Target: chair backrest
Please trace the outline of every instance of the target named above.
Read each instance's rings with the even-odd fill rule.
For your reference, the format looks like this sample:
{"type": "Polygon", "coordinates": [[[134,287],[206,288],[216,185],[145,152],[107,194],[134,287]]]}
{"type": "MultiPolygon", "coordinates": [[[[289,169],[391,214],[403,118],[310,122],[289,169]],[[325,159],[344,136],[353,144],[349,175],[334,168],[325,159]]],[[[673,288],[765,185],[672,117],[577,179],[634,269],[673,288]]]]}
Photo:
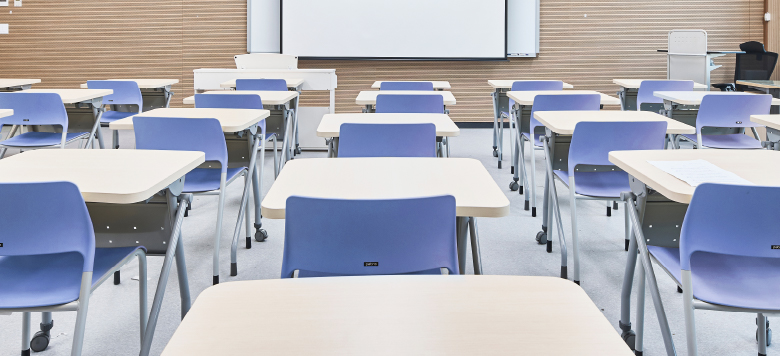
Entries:
{"type": "Polygon", "coordinates": [[[655,91],[692,91],[694,86],[694,82],[690,80],[643,80],[640,84],[637,94],[637,111],[640,111],[643,103],[663,104],[663,99],[653,95],[655,91]]]}
{"type": "Polygon", "coordinates": [[[5,125],[58,125],[62,127],[64,132],[68,130],[68,116],[62,100],[59,94],[51,93],[0,92],[0,109],[14,109],[14,114],[8,117],[0,118],[0,126],[5,125]]]}
{"type": "Polygon", "coordinates": [[[536,136],[542,134],[536,132],[538,127],[544,126],[537,120],[534,117],[535,112],[542,111],[561,111],[600,110],[601,102],[601,96],[598,94],[562,94],[558,95],[535,95],[530,117],[530,131],[527,133],[534,133],[536,136]]]}
{"type": "Polygon", "coordinates": [[[378,94],[376,100],[376,113],[436,113],[440,114],[444,113],[444,103],[442,95],[430,95],[426,94],[422,95],[390,94],[378,94]]]}
{"type": "Polygon", "coordinates": [[[250,90],[273,91],[286,91],[288,90],[286,82],[284,79],[236,79],[236,90],[250,90]]]}
{"type": "Polygon", "coordinates": [[[137,149],[183,151],[198,151],[205,152],[205,161],[215,161],[220,163],[222,172],[226,173],[227,169],[228,157],[225,137],[218,119],[208,118],[199,119],[160,117],[141,117],[135,116],[133,120],[137,149]]]}
{"type": "MultiPolygon", "coordinates": [[[[38,255],[73,252],[80,254],[83,259],[83,272],[92,272],[95,249],[95,240],[93,226],[85,203],[77,186],[70,182],[42,182],[40,183],[0,183],[0,223],[3,231],[0,252],[0,256],[38,255]]],[[[78,285],[74,294],[78,297],[78,285]]]]}
{"type": "Polygon", "coordinates": [[[574,173],[577,165],[593,165],[610,166],[615,165],[608,160],[609,152],[614,151],[641,150],[664,150],[667,121],[649,121],[647,122],[580,122],[576,124],[569,149],[568,164],[569,173],[574,173]]]}
{"type": "Polygon", "coordinates": [[[298,56],[295,56],[282,54],[260,53],[247,54],[235,55],[234,58],[237,69],[297,69],[298,56]]]}
{"type": "MultiPolygon", "coordinates": [[[[740,49],[747,53],[740,53],[736,54],[735,81],[740,80],[770,80],[778,59],[778,54],[773,52],[767,52],[761,42],[751,41],[740,44],[740,49]]],[[[741,85],[737,85],[737,91],[745,91],[745,86],[741,85]]]]}
{"type": "Polygon", "coordinates": [[[103,97],[103,103],[109,105],[137,105],[139,114],[143,108],[143,99],[140,89],[135,81],[122,81],[100,80],[91,80],[86,82],[89,89],[109,89],[113,90],[113,94],[109,95],[103,97]]]}
{"type": "Polygon", "coordinates": [[[696,119],[696,126],[697,132],[701,132],[701,127],[722,127],[726,128],[751,127],[755,127],[762,126],[751,121],[750,115],[765,115],[770,113],[772,96],[767,94],[734,93],[730,95],[705,95],[699,108],[696,119]]]}
{"type": "Polygon", "coordinates": [[[777,219],[776,205],[780,198],[780,188],[775,187],[708,184],[700,184],[695,190],[683,222],[680,239],[680,249],[681,269],[691,270],[691,259],[697,251],[740,256],[780,258],[780,248],[776,248],[780,243],[777,235],[780,230],[780,219],[777,219]]]}
{"type": "Polygon", "coordinates": [[[263,109],[262,99],[259,95],[253,94],[195,94],[195,108],[219,108],[242,109],[263,109]]]}
{"type": "Polygon", "coordinates": [[[386,81],[380,83],[380,90],[406,90],[429,91],[434,91],[433,82],[400,82],[386,81]]]}
{"type": "Polygon", "coordinates": [[[338,157],[436,157],[436,129],[434,124],[427,123],[413,124],[354,124],[344,123],[340,127],[338,150],[338,157]]]}
{"type": "Polygon", "coordinates": [[[287,199],[285,215],[285,236],[281,278],[291,278],[295,270],[324,273],[330,275],[379,275],[411,273],[441,268],[447,268],[451,274],[459,274],[456,243],[456,205],[454,196],[443,196],[403,199],[375,200],[353,200],[327,199],[292,196],[287,199]]]}
{"type": "Polygon", "coordinates": [[[551,80],[547,81],[517,81],[513,82],[511,89],[513,91],[525,91],[548,90],[563,90],[563,81],[558,81],[551,80]]]}

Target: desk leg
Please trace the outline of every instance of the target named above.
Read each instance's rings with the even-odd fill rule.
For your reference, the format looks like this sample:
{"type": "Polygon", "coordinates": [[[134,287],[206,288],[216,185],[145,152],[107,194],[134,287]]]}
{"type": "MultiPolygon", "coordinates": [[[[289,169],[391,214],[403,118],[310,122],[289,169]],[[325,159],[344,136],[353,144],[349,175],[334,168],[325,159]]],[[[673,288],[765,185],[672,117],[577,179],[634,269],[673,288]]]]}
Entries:
{"type": "Polygon", "coordinates": [[[169,108],[170,102],[174,93],[175,92],[170,91],[170,86],[166,86],[164,89],[165,99],[165,108],[169,108]]]}
{"type": "MultiPolygon", "coordinates": [[[[557,190],[555,185],[552,164],[552,156],[550,146],[551,142],[550,133],[548,128],[548,135],[542,138],[543,142],[543,147],[546,161],[545,162],[548,188],[546,193],[549,195],[549,204],[547,208],[550,211],[549,218],[554,219],[557,226],[561,256],[561,278],[567,279],[567,249],[560,210],[557,198],[557,190]]],[[[547,251],[549,254],[552,250],[551,232],[547,239],[547,251]]],[[[554,224],[548,220],[548,226],[554,224]]]]}
{"type": "MultiPolygon", "coordinates": [[[[628,263],[632,259],[636,258],[636,254],[632,253],[632,245],[635,245],[639,253],[639,257],[645,272],[646,282],[649,288],[656,312],[664,342],[666,351],[668,356],[676,355],[676,353],[670,329],[663,305],[652,265],[642,230],[642,224],[639,216],[643,215],[647,197],[647,191],[646,187],[642,187],[640,194],[636,196],[632,193],[622,193],[622,199],[627,202],[629,207],[634,206],[635,208],[629,210],[629,215],[631,222],[633,232],[629,247],[628,263]]],[[[630,280],[633,283],[633,275],[631,276],[624,276],[623,296],[628,288],[629,298],[630,296],[630,287],[626,288],[625,283],[630,280]]],[[[627,314],[630,314],[630,305],[625,300],[621,300],[623,304],[628,304],[628,307],[624,306],[621,307],[621,318],[626,314],[624,309],[629,309],[627,314]]],[[[621,329],[625,330],[624,324],[630,328],[630,323],[626,324],[621,321],[621,329]]],[[[626,273],[629,269],[627,264],[626,273]]]]}
{"type": "Polygon", "coordinates": [[[463,276],[465,273],[466,266],[466,262],[467,244],[468,244],[467,237],[470,217],[456,217],[457,251],[458,256],[459,272],[463,276]]]}
{"type": "Polygon", "coordinates": [[[497,141],[498,136],[497,132],[499,112],[498,93],[499,88],[491,94],[492,99],[494,112],[493,135],[493,156],[498,158],[497,141]]]}
{"type": "Polygon", "coordinates": [[[93,102],[92,107],[93,113],[95,117],[95,121],[92,129],[87,143],[86,148],[92,148],[94,143],[94,137],[97,136],[99,144],[100,149],[104,149],[104,143],[102,135],[100,122],[104,108],[103,110],[102,105],[102,98],[97,102],[93,102]]]}
{"type": "Polygon", "coordinates": [[[471,240],[473,266],[475,275],[483,275],[479,242],[478,232],[477,221],[475,217],[469,217],[468,222],[471,240]]]}
{"type": "Polygon", "coordinates": [[[294,103],[293,112],[294,124],[293,128],[294,132],[293,140],[294,138],[293,152],[293,156],[301,153],[299,142],[299,130],[298,132],[299,125],[298,116],[300,96],[300,91],[299,96],[295,98],[294,103]]]}
{"type": "MultiPolygon", "coordinates": [[[[260,147],[261,154],[259,168],[256,166],[252,175],[251,175],[253,191],[255,215],[255,219],[253,225],[255,229],[255,240],[262,243],[268,236],[267,230],[262,229],[261,200],[262,202],[262,187],[266,146],[264,138],[265,134],[263,133],[259,133],[260,147]]],[[[247,249],[251,246],[251,241],[248,223],[249,219],[247,219],[247,249]]],[[[250,151],[253,145],[249,143],[250,151]]]]}
{"type": "MultiPolygon", "coordinates": [[[[257,191],[260,189],[259,182],[256,184],[245,184],[240,205],[238,217],[232,240],[231,249],[231,276],[237,276],[237,248],[239,235],[242,229],[242,225],[245,215],[249,213],[247,210],[249,190],[251,185],[258,186],[255,190],[255,198],[256,214],[259,215],[259,208],[257,199],[261,194],[257,191]]],[[[254,141],[250,151],[256,154],[250,154],[250,161],[247,174],[248,176],[253,177],[252,182],[257,182],[254,175],[258,174],[256,169],[257,165],[257,153],[258,148],[262,143],[263,153],[265,146],[265,140],[260,137],[265,135],[258,130],[254,136],[254,141]]],[[[261,156],[261,162],[264,163],[264,153],[261,156]]],[[[283,146],[283,152],[287,149],[283,146]]],[[[257,220],[255,226],[257,226],[259,220],[257,220]]]]}
{"type": "MultiPolygon", "coordinates": [[[[183,251],[179,246],[181,241],[181,227],[187,203],[191,200],[191,194],[183,194],[179,206],[169,205],[172,209],[176,209],[175,219],[173,225],[173,229],[159,279],[151,309],[147,326],[143,339],[143,343],[140,354],[142,356],[148,356],[150,351],[151,345],[166,287],[172,264],[175,258],[177,261],[177,271],[179,272],[180,288],[180,292],[182,296],[182,318],[189,309],[191,302],[189,295],[189,290],[183,291],[187,286],[187,279],[186,268],[184,264],[183,251]],[[181,254],[181,257],[176,257],[177,254],[181,254]]],[[[177,202],[170,189],[165,192],[169,197],[169,204],[177,202]]]]}

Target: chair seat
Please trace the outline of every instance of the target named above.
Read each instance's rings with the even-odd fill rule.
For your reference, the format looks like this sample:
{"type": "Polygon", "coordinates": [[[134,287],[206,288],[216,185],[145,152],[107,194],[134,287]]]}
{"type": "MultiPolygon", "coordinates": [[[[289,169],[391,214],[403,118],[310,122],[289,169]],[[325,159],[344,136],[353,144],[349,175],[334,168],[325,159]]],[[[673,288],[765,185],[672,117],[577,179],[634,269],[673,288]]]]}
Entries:
{"type": "MultiPolygon", "coordinates": [[[[0,142],[0,146],[13,147],[36,147],[55,146],[61,144],[62,137],[62,133],[44,132],[27,132],[22,134],[21,134],[0,142]]],[[[82,132],[78,133],[66,133],[66,144],[90,134],[86,132],[82,132]]]]}
{"type": "MultiPolygon", "coordinates": [[[[543,147],[543,144],[540,139],[543,136],[540,134],[534,135],[535,137],[535,139],[533,140],[535,146],[539,147],[543,147]]],[[[530,139],[530,134],[528,133],[523,132],[522,135],[524,137],[529,141],[533,141],[530,139]]]]}
{"type": "MultiPolygon", "coordinates": [[[[78,299],[83,265],[82,255],[75,253],[60,253],[58,254],[0,257],[0,290],[0,309],[7,308],[20,308],[50,306],[69,303],[78,299]]],[[[112,272],[111,269],[124,259],[141,247],[122,247],[118,248],[96,248],[95,251],[92,286],[104,275],[112,272]]]]}
{"type": "Polygon", "coordinates": [[[139,113],[127,112],[122,112],[110,110],[111,111],[106,111],[102,114],[100,122],[103,123],[110,123],[131,116],[136,115],[139,113]]]}
{"type": "MultiPolygon", "coordinates": [[[[195,193],[212,191],[220,189],[220,181],[221,169],[217,168],[197,168],[186,174],[184,183],[183,192],[188,193],[195,193]]],[[[227,172],[226,183],[242,172],[247,167],[240,167],[238,168],[228,168],[227,172]]]]}
{"type": "MultiPolygon", "coordinates": [[[[727,149],[758,149],[762,148],[760,142],[754,138],[744,134],[725,134],[721,135],[702,135],[703,146],[705,147],[727,149]]],[[[693,142],[697,142],[697,135],[682,135],[687,139],[693,142]]]]}
{"type": "MultiPolygon", "coordinates": [[[[772,258],[749,257],[699,252],[692,256],[691,264],[693,293],[695,298],[709,303],[734,307],[773,310],[780,310],[780,280],[780,259],[772,258]]],[[[681,273],[679,249],[653,246],[648,246],[648,250],[664,268],[670,272],[680,285],[681,283],[681,273]]]]}
{"type": "MultiPolygon", "coordinates": [[[[577,172],[575,175],[575,193],[582,195],[594,197],[619,198],[621,192],[630,191],[629,179],[627,173],[623,171],[610,171],[606,172],[577,172]]],[[[554,174],[561,179],[564,184],[568,186],[569,182],[569,173],[564,171],[555,170],[554,174]]]]}

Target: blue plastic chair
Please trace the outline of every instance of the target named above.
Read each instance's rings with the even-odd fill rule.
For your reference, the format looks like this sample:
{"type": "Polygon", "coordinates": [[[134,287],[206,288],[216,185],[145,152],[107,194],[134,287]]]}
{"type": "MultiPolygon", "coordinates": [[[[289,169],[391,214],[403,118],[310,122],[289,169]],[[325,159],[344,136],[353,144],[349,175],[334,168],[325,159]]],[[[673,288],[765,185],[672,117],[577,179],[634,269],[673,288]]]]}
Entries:
{"type": "Polygon", "coordinates": [[[389,82],[382,82],[380,85],[380,90],[385,90],[422,91],[434,91],[433,82],[405,82],[391,81],[389,82]]]}
{"type": "Polygon", "coordinates": [[[444,103],[442,95],[409,95],[403,94],[399,95],[393,94],[378,94],[376,100],[376,113],[431,113],[440,114],[444,113],[444,103]]]}
{"type": "MultiPolygon", "coordinates": [[[[219,164],[219,168],[196,168],[185,175],[183,192],[197,194],[218,191],[219,198],[213,257],[213,283],[217,284],[219,280],[219,248],[222,226],[225,195],[225,188],[240,176],[246,176],[247,167],[228,168],[228,153],[224,134],[220,122],[214,119],[165,118],[153,117],[134,117],[133,122],[136,138],[136,148],[153,150],[194,151],[204,152],[206,162],[214,162],[219,164]]],[[[244,184],[251,184],[248,180],[244,184]]],[[[247,220],[249,214],[245,214],[247,220]]]]}
{"type": "Polygon", "coordinates": [[[767,94],[759,95],[746,93],[742,94],[735,93],[730,95],[706,95],[702,100],[696,119],[696,135],[683,135],[684,138],[694,143],[695,147],[700,148],[704,147],[726,149],[757,149],[762,148],[761,143],[755,128],[763,126],[750,121],[750,115],[765,115],[770,113],[772,96],[767,94]],[[702,134],[702,128],[710,128],[714,127],[727,128],[751,129],[755,138],[751,138],[743,133],[727,134],[702,134]]]}
{"type": "Polygon", "coordinates": [[[647,110],[642,110],[642,104],[663,104],[663,99],[658,97],[654,96],[654,92],[659,91],[692,91],[694,87],[694,82],[689,80],[643,80],[640,84],[637,95],[636,111],[651,111],[658,112],[658,110],[646,107],[647,110]]]}
{"type": "Polygon", "coordinates": [[[71,355],[81,355],[88,307],[91,292],[134,257],[139,258],[140,306],[140,335],[145,332],[147,317],[146,291],[147,286],[145,249],[141,246],[110,248],[95,248],[94,231],[86,205],[77,186],[69,182],[46,182],[42,183],[0,183],[0,224],[3,230],[3,246],[0,253],[0,312],[22,312],[23,318],[22,343],[22,355],[30,353],[30,312],[77,311],[71,355]]]}
{"type": "MultiPolygon", "coordinates": [[[[631,191],[628,174],[616,167],[607,159],[610,151],[645,150],[664,150],[667,125],[665,121],[651,122],[579,122],[575,127],[568,153],[568,171],[554,170],[555,176],[569,188],[571,214],[573,255],[573,280],[577,283],[581,282],[579,267],[579,243],[576,212],[576,203],[577,199],[617,201],[622,192],[631,191]]],[[[628,207],[624,207],[626,232],[625,239],[625,249],[628,250],[629,237],[628,222],[628,207]]],[[[559,199],[555,195],[553,199],[559,199]]]]}
{"type": "Polygon", "coordinates": [[[338,150],[338,157],[344,158],[349,157],[436,157],[436,129],[434,124],[427,123],[415,124],[354,124],[344,123],[340,127],[338,150]]]}
{"type": "Polygon", "coordinates": [[[530,129],[528,133],[521,130],[522,125],[518,125],[517,133],[519,142],[517,144],[519,162],[518,165],[522,165],[522,169],[515,171],[517,177],[518,171],[522,171],[523,179],[523,185],[528,186],[529,181],[528,176],[530,176],[530,196],[525,194],[525,206],[527,210],[530,201],[532,216],[536,217],[536,186],[535,182],[536,170],[536,166],[535,151],[544,149],[540,138],[545,134],[544,127],[539,121],[534,118],[535,112],[548,111],[576,111],[585,110],[596,111],[600,110],[600,105],[601,97],[597,94],[560,94],[556,95],[535,95],[530,117],[530,129]],[[530,175],[527,171],[525,163],[525,142],[527,141],[531,143],[530,147],[531,155],[530,159],[531,169],[530,175]],[[530,132],[534,132],[532,141],[530,132]]]}
{"type": "Polygon", "coordinates": [[[703,184],[696,188],[682,225],[679,248],[648,246],[648,251],[660,266],[670,274],[678,285],[682,287],[685,310],[688,355],[696,355],[694,307],[712,310],[758,312],[758,354],[767,355],[767,324],[764,312],[780,312],[780,253],[771,247],[778,244],[777,233],[780,229],[780,222],[777,218],[776,205],[780,198],[780,188],[774,187],[703,184]]]}
{"type": "MultiPolygon", "coordinates": [[[[262,101],[260,96],[255,94],[195,94],[195,108],[219,108],[242,109],[263,109],[262,101]]],[[[279,158],[277,152],[277,138],[276,133],[268,133],[266,130],[266,123],[263,119],[258,125],[261,131],[265,133],[264,140],[271,140],[273,144],[274,172],[274,177],[277,177],[279,172],[279,158]]],[[[261,154],[265,155],[264,147],[260,147],[261,154]]]]}
{"type": "Polygon", "coordinates": [[[287,199],[285,214],[285,236],[281,278],[291,278],[297,270],[298,277],[406,274],[416,273],[439,274],[444,267],[452,274],[459,274],[456,241],[456,205],[454,196],[441,196],[420,198],[379,200],[353,200],[327,199],[292,196],[287,199]]]}
{"type": "MultiPolygon", "coordinates": [[[[140,89],[135,81],[90,80],[86,82],[89,89],[109,89],[113,90],[113,94],[104,96],[104,104],[109,105],[135,105],[138,111],[132,112],[125,112],[110,110],[104,112],[101,116],[101,126],[106,127],[112,122],[134,115],[141,113],[143,109],[143,99],[140,89]]],[[[112,138],[112,145],[115,149],[119,147],[118,140],[118,131],[113,129],[112,138]]]]}
{"type": "Polygon", "coordinates": [[[0,141],[0,158],[4,157],[8,148],[28,149],[57,146],[64,148],[66,144],[90,135],[86,132],[68,133],[68,117],[61,97],[55,93],[34,93],[15,92],[11,93],[0,93],[0,109],[14,109],[14,114],[0,119],[0,128],[5,125],[11,125],[15,126],[4,141],[0,141]],[[48,132],[27,132],[14,136],[17,129],[22,126],[37,126],[39,125],[52,125],[61,127],[62,133],[48,132]]]}
{"type": "Polygon", "coordinates": [[[236,90],[247,90],[270,91],[287,91],[288,89],[286,81],[283,79],[236,79],[236,90]]]}

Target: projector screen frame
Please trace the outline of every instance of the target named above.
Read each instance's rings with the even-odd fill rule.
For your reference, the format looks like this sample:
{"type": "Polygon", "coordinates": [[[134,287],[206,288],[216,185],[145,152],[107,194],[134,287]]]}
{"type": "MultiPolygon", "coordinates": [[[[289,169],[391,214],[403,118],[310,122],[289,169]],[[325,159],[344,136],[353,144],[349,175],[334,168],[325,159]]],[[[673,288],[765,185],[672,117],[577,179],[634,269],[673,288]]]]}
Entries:
{"type": "MultiPolygon", "coordinates": [[[[504,27],[503,31],[504,35],[504,57],[338,57],[328,56],[324,57],[320,56],[298,56],[299,60],[372,60],[409,61],[509,61],[508,50],[508,0],[503,0],[504,4],[504,27]]],[[[283,39],[284,35],[283,31],[284,21],[284,0],[279,0],[279,10],[280,14],[279,23],[279,53],[284,55],[283,48],[283,39]]]]}

